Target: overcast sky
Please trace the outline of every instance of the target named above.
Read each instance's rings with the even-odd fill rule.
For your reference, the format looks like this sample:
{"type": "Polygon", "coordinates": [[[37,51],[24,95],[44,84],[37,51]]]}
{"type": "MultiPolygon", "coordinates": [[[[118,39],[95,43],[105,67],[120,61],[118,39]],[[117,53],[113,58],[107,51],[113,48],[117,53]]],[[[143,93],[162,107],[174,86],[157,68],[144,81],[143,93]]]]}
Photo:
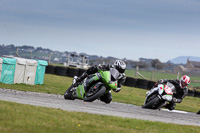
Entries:
{"type": "Polygon", "coordinates": [[[74,52],[75,51],[79,53],[83,52],[92,55],[105,56],[103,57],[111,56],[119,58],[125,58],[134,60],[138,60],[140,57],[147,58],[157,58],[164,62],[179,56],[193,56],[200,57],[200,0],[40,0],[36,1],[32,0],[0,0],[0,44],[29,45],[37,47],[49,48],[53,50],[74,52]]]}

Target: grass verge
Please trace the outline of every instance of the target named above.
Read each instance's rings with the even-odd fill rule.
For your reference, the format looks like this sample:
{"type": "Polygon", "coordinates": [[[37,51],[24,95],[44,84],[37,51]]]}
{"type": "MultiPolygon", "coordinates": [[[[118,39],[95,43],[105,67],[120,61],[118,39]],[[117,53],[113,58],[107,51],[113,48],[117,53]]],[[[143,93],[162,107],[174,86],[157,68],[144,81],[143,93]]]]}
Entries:
{"type": "Polygon", "coordinates": [[[62,132],[73,133],[94,133],[92,132],[99,133],[105,132],[114,133],[125,133],[129,132],[133,133],[137,132],[138,133],[151,133],[151,132],[155,133],[159,132],[166,133],[170,132],[171,133],[196,133],[200,132],[200,127],[171,124],[164,123],[158,122],[145,121],[141,120],[124,118],[109,116],[74,112],[69,112],[58,109],[35,106],[19,104],[17,103],[2,101],[0,101],[0,133],[8,133],[12,132],[21,133],[25,132],[32,133],[36,133],[40,132],[45,133],[58,133],[62,132]]]}

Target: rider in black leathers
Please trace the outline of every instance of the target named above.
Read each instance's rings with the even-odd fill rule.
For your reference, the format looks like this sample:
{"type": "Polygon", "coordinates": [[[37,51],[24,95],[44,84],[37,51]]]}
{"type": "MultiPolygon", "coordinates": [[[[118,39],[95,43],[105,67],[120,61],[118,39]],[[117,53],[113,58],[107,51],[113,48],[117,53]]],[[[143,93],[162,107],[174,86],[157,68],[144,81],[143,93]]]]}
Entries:
{"type": "Polygon", "coordinates": [[[176,103],[181,103],[183,99],[186,95],[188,93],[188,89],[187,86],[190,82],[190,78],[188,76],[184,75],[185,76],[182,76],[180,80],[174,79],[175,80],[162,79],[158,81],[158,84],[164,84],[168,82],[172,83],[175,87],[176,91],[173,96],[174,97],[172,101],[168,104],[165,107],[169,109],[170,110],[174,110],[176,105],[176,103]]]}
{"type": "MultiPolygon", "coordinates": [[[[120,60],[116,60],[114,64],[115,65],[100,65],[96,66],[96,65],[89,68],[79,77],[75,79],[74,86],[75,87],[77,87],[79,83],[85,79],[87,77],[88,77],[93,74],[98,72],[99,69],[104,70],[110,70],[110,68],[116,68],[119,72],[121,76],[118,80],[118,84],[117,89],[116,89],[112,91],[119,92],[121,89],[121,87],[123,83],[124,83],[126,78],[124,73],[126,68],[126,65],[124,61],[120,60]]],[[[110,90],[109,92],[100,97],[100,100],[106,103],[110,103],[112,101],[112,97],[111,92],[110,90]]]]}

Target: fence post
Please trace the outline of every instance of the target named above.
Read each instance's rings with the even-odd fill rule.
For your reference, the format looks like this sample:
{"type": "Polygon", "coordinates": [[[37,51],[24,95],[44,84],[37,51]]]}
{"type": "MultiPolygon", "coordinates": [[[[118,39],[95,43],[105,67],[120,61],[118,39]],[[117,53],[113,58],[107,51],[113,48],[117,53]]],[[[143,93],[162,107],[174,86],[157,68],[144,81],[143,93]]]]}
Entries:
{"type": "Polygon", "coordinates": [[[18,53],[18,48],[16,48],[16,57],[20,57],[20,55],[18,53]]]}
{"type": "Polygon", "coordinates": [[[67,66],[69,66],[69,62],[70,58],[69,56],[70,56],[68,53],[67,58],[67,66]]]}
{"type": "Polygon", "coordinates": [[[48,64],[50,64],[51,58],[51,56],[52,52],[50,52],[48,64]]]}
{"type": "Polygon", "coordinates": [[[177,79],[179,79],[179,71],[177,74],[177,79]]]}
{"type": "Polygon", "coordinates": [[[136,77],[137,79],[138,71],[138,66],[136,66],[135,78],[136,77]]]}
{"type": "Polygon", "coordinates": [[[154,72],[155,71],[152,71],[151,80],[153,80],[154,72]]]}
{"type": "Polygon", "coordinates": [[[82,68],[84,68],[85,58],[84,54],[82,57],[82,68]]]}

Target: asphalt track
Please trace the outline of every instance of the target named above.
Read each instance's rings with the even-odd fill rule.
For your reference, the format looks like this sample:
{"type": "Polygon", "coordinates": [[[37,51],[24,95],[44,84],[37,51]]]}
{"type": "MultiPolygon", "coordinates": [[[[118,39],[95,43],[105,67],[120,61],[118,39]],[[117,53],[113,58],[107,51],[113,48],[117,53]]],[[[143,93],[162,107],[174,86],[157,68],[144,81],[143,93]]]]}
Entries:
{"type": "Polygon", "coordinates": [[[174,110],[176,111],[160,110],[156,110],[144,109],[139,106],[137,106],[130,104],[126,104],[114,102],[109,103],[111,104],[106,104],[98,100],[95,101],[91,103],[89,102],[85,102],[81,100],[65,100],[63,96],[61,95],[47,94],[43,93],[31,92],[20,91],[8,89],[0,89],[0,100],[16,102],[17,103],[41,106],[53,108],[57,108],[68,111],[84,112],[88,113],[106,115],[122,117],[127,118],[132,118],[144,120],[157,121],[167,123],[171,123],[183,125],[191,125],[200,126],[200,116],[195,113],[180,111],[174,110]]]}

